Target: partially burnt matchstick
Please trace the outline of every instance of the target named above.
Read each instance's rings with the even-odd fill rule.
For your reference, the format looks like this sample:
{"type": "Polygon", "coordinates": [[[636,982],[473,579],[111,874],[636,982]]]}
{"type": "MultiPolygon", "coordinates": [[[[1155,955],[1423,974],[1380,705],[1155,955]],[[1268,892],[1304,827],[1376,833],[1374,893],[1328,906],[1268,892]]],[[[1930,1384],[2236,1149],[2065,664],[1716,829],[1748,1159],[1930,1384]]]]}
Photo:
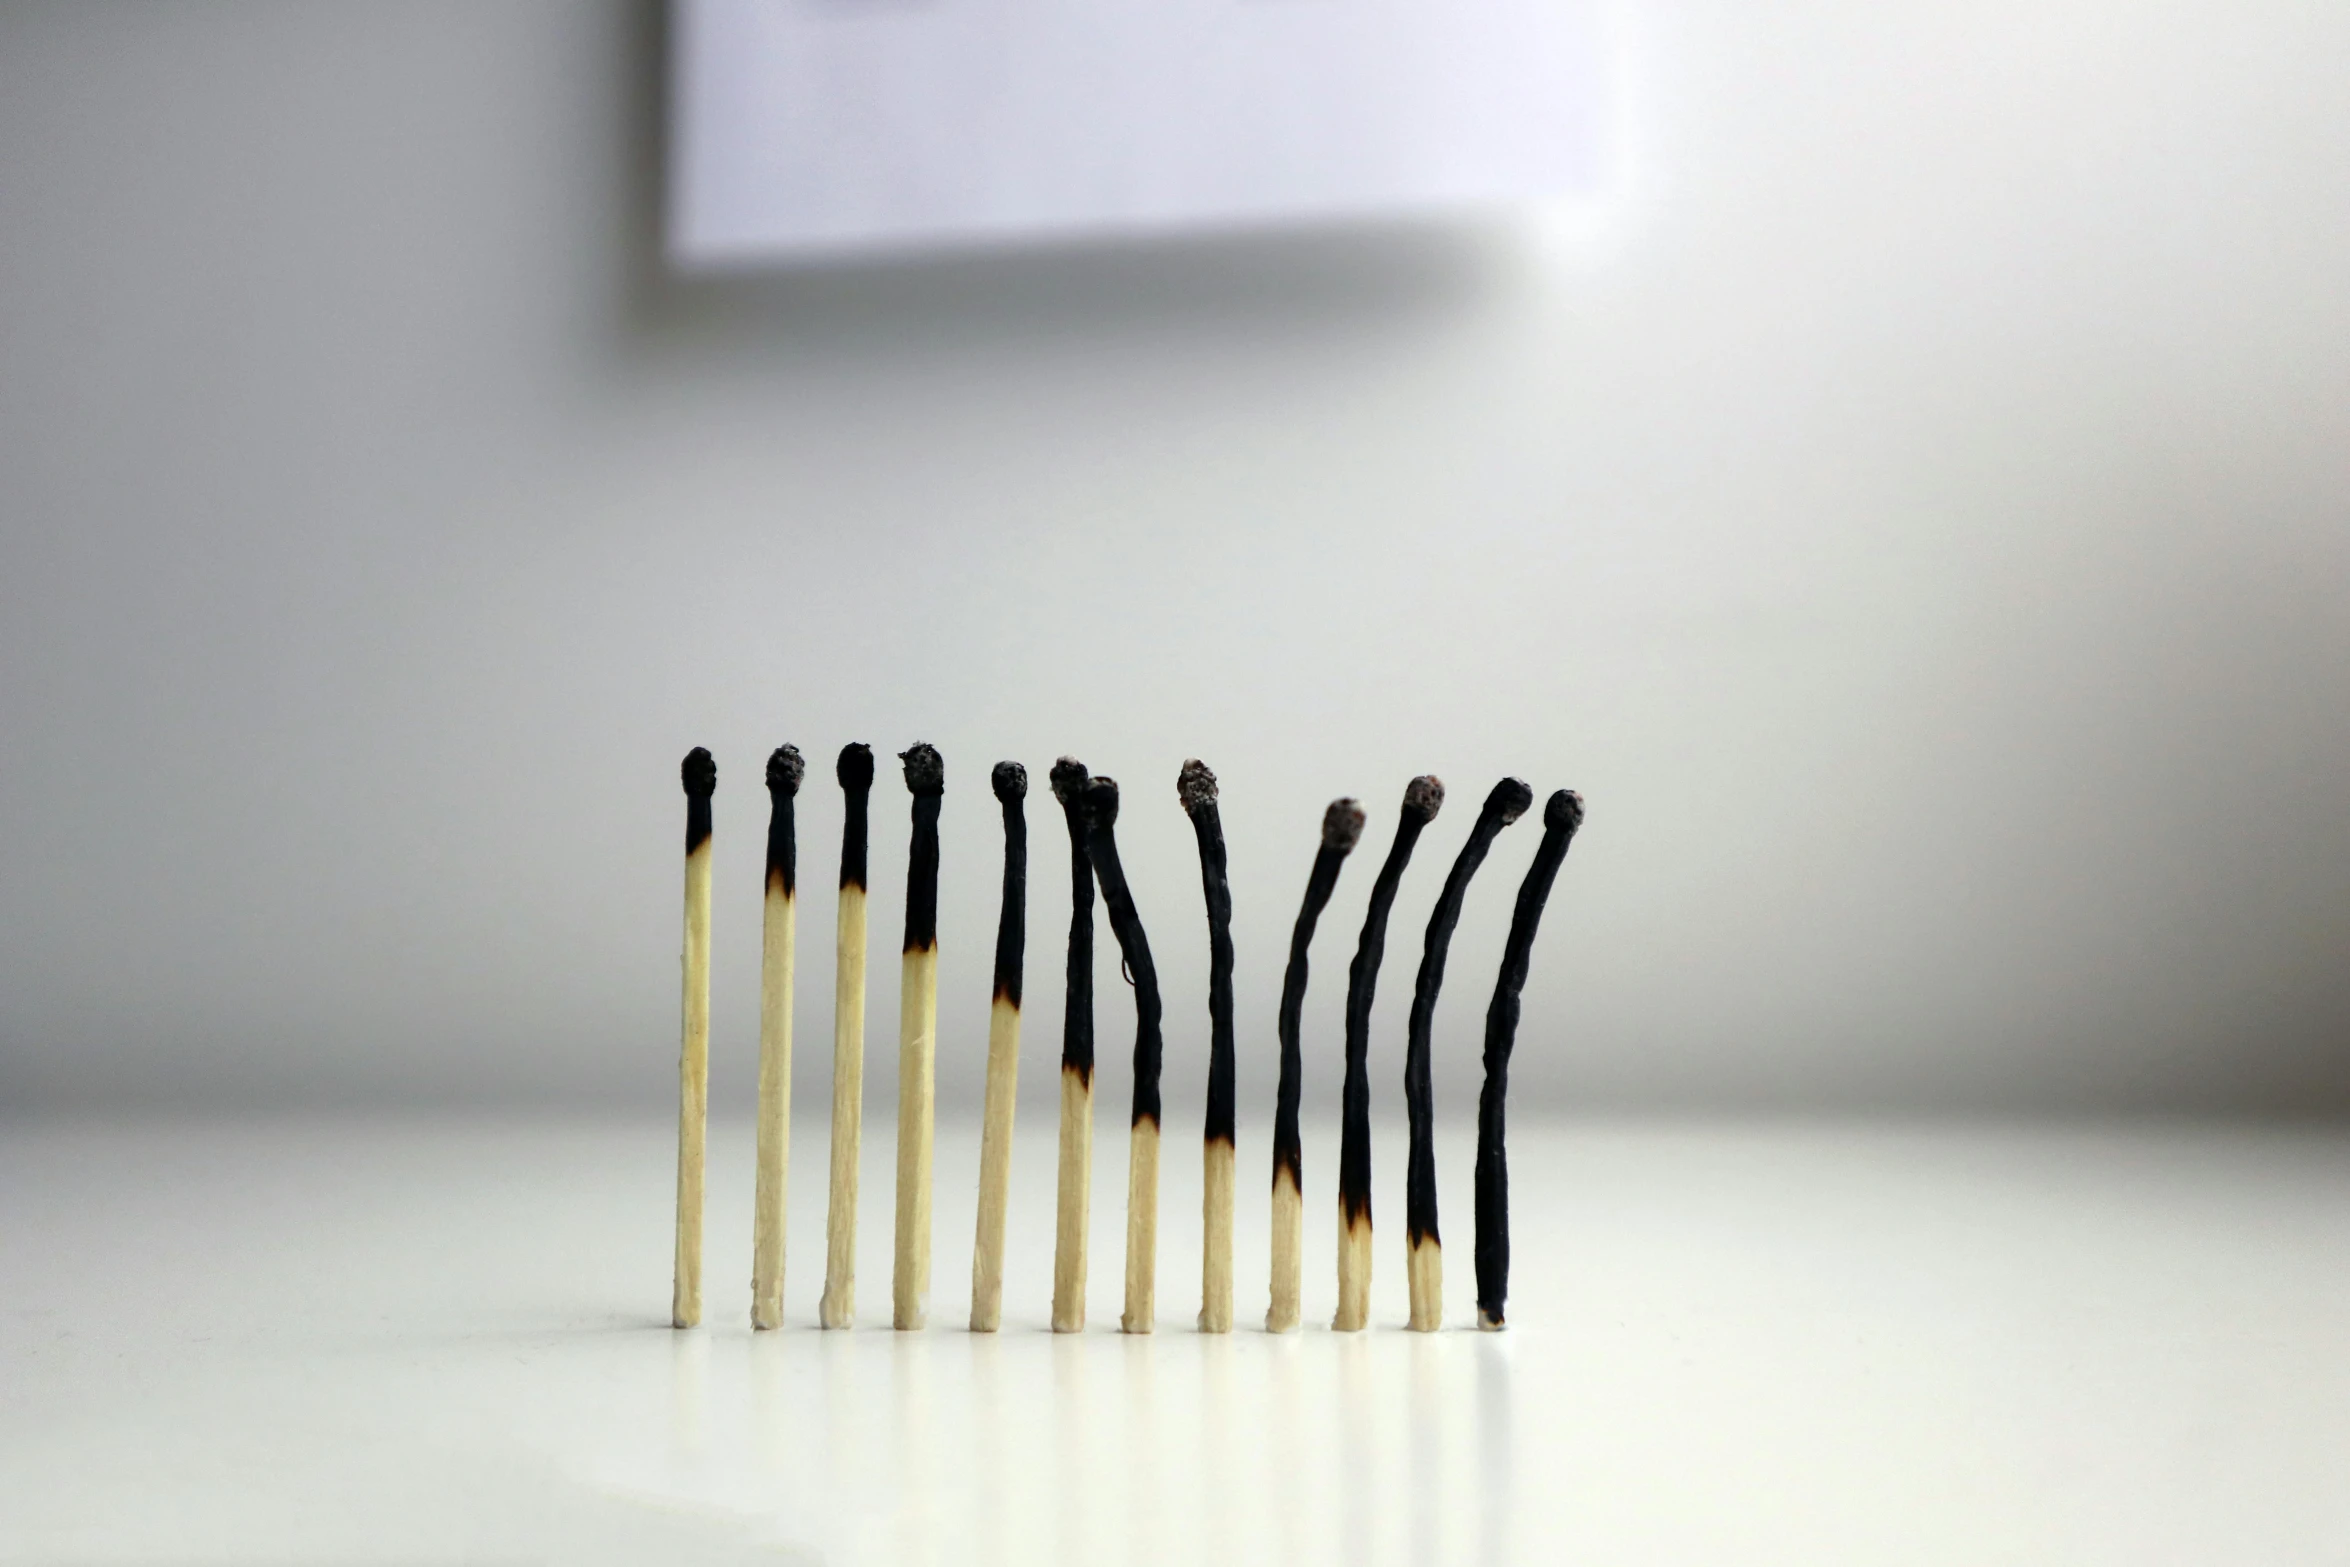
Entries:
{"type": "Polygon", "coordinates": [[[692,1328],[700,1323],[707,1107],[712,836],[712,798],[716,785],[716,766],[709,750],[696,746],[682,761],[681,778],[688,805],[685,843],[679,1127],[672,1321],[675,1328],[692,1328]]]}
{"type": "Polygon", "coordinates": [[[1088,849],[1110,921],[1135,993],[1137,1019],[1129,1172],[1125,1306],[1120,1325],[1127,1333],[1150,1333],[1154,1327],[1157,1195],[1161,1117],[1162,1005],[1149,946],[1122,869],[1113,832],[1119,809],[1119,786],[1110,777],[1094,776],[1086,785],[1084,797],[1088,830],[1088,849]]]}
{"type": "Polygon", "coordinates": [[[820,1324],[827,1328],[848,1328],[854,1325],[857,1209],[859,1175],[866,988],[868,807],[875,762],[869,745],[853,743],[842,748],[836,763],[836,777],[843,791],[845,807],[836,934],[836,977],[826,1281],[820,1304],[820,1324]]]}
{"type": "Polygon", "coordinates": [[[1215,774],[1202,761],[1184,761],[1177,782],[1178,797],[1193,825],[1199,854],[1210,946],[1209,1005],[1211,1035],[1204,1134],[1202,1300],[1197,1326],[1204,1332],[1230,1332],[1232,1323],[1232,1241],[1236,1108],[1231,901],[1215,774]]]}
{"type": "Polygon", "coordinates": [[[990,781],[1003,813],[1005,844],[1001,905],[996,945],[987,1061],[978,1212],[973,1259],[971,1331],[992,1332],[999,1328],[1008,1183],[1017,1081],[1025,936],[1027,842],[1024,803],[1028,780],[1023,765],[1005,760],[994,767],[990,781]]]}
{"type": "Polygon", "coordinates": [[[1442,1276],[1432,1125],[1431,1041],[1433,1019],[1451,938],[1470,882],[1500,831],[1520,817],[1532,802],[1532,790],[1521,779],[1505,778],[1493,787],[1447,877],[1428,924],[1408,1027],[1405,1081],[1410,1140],[1406,1190],[1407,1276],[1410,1288],[1410,1329],[1433,1332],[1442,1325],[1442,1276]]]}
{"type": "Polygon", "coordinates": [[[1092,1137],[1094,880],[1083,797],[1089,774],[1083,763],[1065,755],[1057,760],[1048,775],[1052,791],[1063,808],[1071,849],[1072,914],[1067,948],[1058,1147],[1055,1263],[1052,1324],[1054,1332],[1079,1332],[1084,1328],[1092,1137]]]}
{"type": "Polygon", "coordinates": [[[1393,903],[1421,833],[1440,811],[1445,798],[1442,782],[1431,774],[1413,778],[1404,791],[1396,832],[1373,887],[1350,973],[1345,1015],[1345,1060],[1339,1188],[1338,1308],[1332,1326],[1338,1331],[1359,1331],[1367,1327],[1373,1256],[1373,1232],[1368,1057],[1370,1022],[1393,903]]]}
{"type": "Polygon", "coordinates": [[[1320,843],[1299,914],[1294,924],[1278,1017],[1280,1059],[1273,1149],[1271,1286],[1266,1328],[1273,1333],[1297,1328],[1301,1309],[1302,1151],[1299,1116],[1302,1081],[1301,1020],[1309,973],[1308,951],[1320,917],[1336,885],[1344,861],[1359,839],[1365,816],[1356,800],[1346,797],[1332,802],[1324,814],[1320,843]]]}
{"type": "Polygon", "coordinates": [[[1546,801],[1543,836],[1519,890],[1495,991],[1487,1013],[1483,1061],[1485,1074],[1479,1102],[1479,1136],[1475,1175],[1475,1255],[1479,1328],[1491,1331],[1504,1327],[1510,1253],[1504,1116],[1509,1064],[1520,1016],[1522,991],[1529,969],[1531,951],[1550,891],[1584,816],[1581,796],[1561,788],[1546,801]]]}
{"type": "Polygon", "coordinates": [[[937,890],[939,866],[938,823],[944,784],[942,759],[935,747],[919,742],[900,756],[912,803],[901,983],[895,1258],[893,1272],[893,1324],[902,1331],[925,1326],[930,1264],[937,976],[937,890]]]}
{"type": "Polygon", "coordinates": [[[806,766],[798,748],[785,744],[770,754],[765,774],[772,805],[766,852],[762,952],[753,1264],[752,1321],[755,1329],[773,1329],[781,1325],[789,1135],[796,916],[796,861],[795,800],[806,766]]]}

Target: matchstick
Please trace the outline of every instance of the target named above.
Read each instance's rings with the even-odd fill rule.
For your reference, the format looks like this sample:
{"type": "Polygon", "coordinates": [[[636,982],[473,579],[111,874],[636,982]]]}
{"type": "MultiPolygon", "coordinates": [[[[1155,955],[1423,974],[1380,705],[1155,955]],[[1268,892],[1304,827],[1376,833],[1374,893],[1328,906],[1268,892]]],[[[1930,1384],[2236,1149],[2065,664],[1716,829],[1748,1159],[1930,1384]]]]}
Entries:
{"type": "Polygon", "coordinates": [[[676,1233],[673,1284],[673,1326],[684,1330],[700,1323],[707,1103],[712,836],[712,798],[716,785],[716,766],[709,750],[697,746],[682,760],[681,777],[688,803],[685,841],[683,970],[676,1233]]]}
{"type": "Polygon", "coordinates": [[[1508,1182],[1504,1136],[1508,1066],[1520,1017],[1522,989],[1529,970],[1531,949],[1555,878],[1584,817],[1581,796],[1562,788],[1546,801],[1543,837],[1518,893],[1496,988],[1487,1015],[1484,1055],[1485,1076],[1479,1102],[1479,1137],[1475,1176],[1475,1258],[1479,1328],[1492,1332],[1504,1328],[1510,1251],[1508,1227],[1508,1182]]]}
{"type": "Polygon", "coordinates": [[[1016,1095],[1024,955],[1026,880],[1025,767],[1005,760],[994,767],[990,782],[1003,811],[1005,841],[1004,866],[989,1033],[977,1226],[973,1257],[971,1331],[992,1332],[999,1328],[1009,1171],[1016,1095]]]}
{"type": "Polygon", "coordinates": [[[1231,901],[1215,774],[1202,761],[1190,758],[1179,769],[1177,795],[1194,827],[1199,855],[1210,945],[1209,1002],[1211,1034],[1204,1134],[1202,1296],[1197,1328],[1208,1333],[1229,1333],[1232,1323],[1232,1238],[1236,1116],[1235,1056],[1232,977],[1231,901]]]}
{"type": "Polygon", "coordinates": [[[1150,1333],[1154,1327],[1158,1160],[1161,1113],[1162,1007],[1152,955],[1121,866],[1114,834],[1120,791],[1113,778],[1096,775],[1087,782],[1084,797],[1088,830],[1088,849],[1107,911],[1135,992],[1137,1018],[1130,1145],[1125,1306],[1120,1325],[1126,1333],[1150,1333]]]}
{"type": "Polygon", "coordinates": [[[1320,844],[1293,931],[1278,1017],[1280,1057],[1275,1130],[1273,1144],[1271,1298],[1265,1324],[1268,1332],[1292,1332],[1299,1324],[1301,1292],[1302,1157],[1298,1110],[1302,1091],[1301,1016],[1309,975],[1308,952],[1318,921],[1334,889],[1345,859],[1359,839],[1365,817],[1357,801],[1346,797],[1332,802],[1324,814],[1320,844]]]}
{"type": "Polygon", "coordinates": [[[1342,1132],[1339,1189],[1338,1309],[1332,1325],[1338,1331],[1360,1331],[1367,1327],[1373,1256],[1373,1237],[1368,1055],[1370,1021],[1393,902],[1421,833],[1440,811],[1446,794],[1439,778],[1423,774],[1406,785],[1394,840],[1374,884],[1350,973],[1345,1015],[1345,1071],[1342,1095],[1342,1132]]]}
{"type": "Polygon", "coordinates": [[[794,799],[804,776],[804,760],[798,748],[785,744],[770,754],[765,774],[772,805],[766,856],[761,984],[753,1266],[752,1322],[756,1330],[781,1326],[789,1137],[796,910],[796,846],[794,799]]]}
{"type": "Polygon", "coordinates": [[[1048,781],[1063,809],[1071,846],[1072,910],[1067,950],[1058,1149],[1055,1261],[1052,1324],[1055,1333],[1082,1332],[1085,1322],[1092,1127],[1094,882],[1083,801],[1089,771],[1075,758],[1063,755],[1052,767],[1048,781]]]}
{"type": "Polygon", "coordinates": [[[866,986],[868,805],[875,763],[869,746],[854,742],[841,750],[835,768],[845,804],[836,935],[836,978],[826,1282],[818,1316],[824,1328],[849,1328],[854,1326],[857,1209],[860,1151],[866,986]]]}
{"type": "Polygon", "coordinates": [[[1408,1026],[1405,1082],[1410,1140],[1406,1188],[1407,1274],[1410,1290],[1410,1329],[1432,1333],[1442,1325],[1442,1273],[1432,1128],[1431,1042],[1433,1018],[1450,942],[1470,882],[1500,831],[1520,817],[1532,802],[1532,790],[1521,779],[1505,778],[1493,787],[1447,877],[1428,924],[1408,1026]]]}
{"type": "Polygon", "coordinates": [[[943,791],[943,762],[936,748],[921,742],[900,755],[906,784],[913,798],[901,980],[895,1255],[893,1274],[893,1325],[900,1330],[917,1330],[925,1326],[930,1265],[937,976],[937,888],[939,865],[938,821],[943,791]]]}

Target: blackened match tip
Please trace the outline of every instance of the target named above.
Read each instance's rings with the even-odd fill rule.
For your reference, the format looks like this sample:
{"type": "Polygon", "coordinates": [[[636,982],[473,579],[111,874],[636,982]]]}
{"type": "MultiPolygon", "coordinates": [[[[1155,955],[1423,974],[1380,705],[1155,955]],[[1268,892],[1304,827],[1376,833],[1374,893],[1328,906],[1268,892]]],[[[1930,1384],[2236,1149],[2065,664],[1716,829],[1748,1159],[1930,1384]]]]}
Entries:
{"type": "Polygon", "coordinates": [[[1007,803],[1023,799],[1027,793],[1028,779],[1025,767],[1019,762],[1006,760],[996,764],[991,773],[991,784],[995,795],[999,801],[1007,803]]]}
{"type": "Polygon", "coordinates": [[[696,746],[686,755],[681,765],[681,777],[685,793],[691,797],[708,798],[714,795],[717,778],[716,763],[708,749],[696,746]]]}
{"type": "Polygon", "coordinates": [[[805,774],[805,758],[795,745],[786,744],[778,747],[771,754],[766,765],[765,782],[770,791],[785,797],[796,796],[805,774]]]}
{"type": "Polygon", "coordinates": [[[1083,806],[1089,821],[1106,828],[1115,824],[1118,815],[1120,802],[1119,787],[1115,779],[1106,775],[1093,775],[1084,785],[1083,806]]]}
{"type": "Polygon", "coordinates": [[[1547,829],[1573,832],[1579,829],[1584,815],[1584,808],[1581,796],[1576,791],[1561,789],[1554,792],[1546,803],[1544,821],[1547,829]]]}
{"type": "Polygon", "coordinates": [[[1445,796],[1444,784],[1435,775],[1421,775],[1411,780],[1404,793],[1403,808],[1406,813],[1416,815],[1424,824],[1433,820],[1442,808],[1445,796]]]}
{"type": "Polygon", "coordinates": [[[1187,814],[1196,814],[1203,806],[1215,803],[1218,798],[1218,786],[1215,774],[1204,762],[1194,758],[1185,760],[1180,770],[1177,785],[1178,798],[1187,814]]]}
{"type": "Polygon", "coordinates": [[[1325,849],[1342,855],[1351,852],[1359,840],[1365,824],[1365,813],[1357,800],[1349,797],[1333,801],[1326,810],[1322,831],[1322,842],[1325,849]]]}
{"type": "Polygon", "coordinates": [[[936,748],[926,743],[919,742],[900,754],[907,789],[915,795],[942,795],[944,787],[943,759],[936,748]]]}
{"type": "Polygon", "coordinates": [[[869,791],[873,782],[875,767],[873,754],[869,745],[862,743],[849,743],[840,751],[836,767],[836,776],[841,787],[845,790],[855,792],[869,791]]]}
{"type": "Polygon", "coordinates": [[[1049,773],[1049,782],[1053,793],[1065,806],[1079,803],[1090,774],[1085,765],[1073,757],[1064,755],[1056,760],[1049,773]]]}
{"type": "Polygon", "coordinates": [[[1518,820],[1532,804],[1533,794],[1531,787],[1522,780],[1514,777],[1506,777],[1495,785],[1486,802],[1486,809],[1497,813],[1503,826],[1508,826],[1518,820]]]}

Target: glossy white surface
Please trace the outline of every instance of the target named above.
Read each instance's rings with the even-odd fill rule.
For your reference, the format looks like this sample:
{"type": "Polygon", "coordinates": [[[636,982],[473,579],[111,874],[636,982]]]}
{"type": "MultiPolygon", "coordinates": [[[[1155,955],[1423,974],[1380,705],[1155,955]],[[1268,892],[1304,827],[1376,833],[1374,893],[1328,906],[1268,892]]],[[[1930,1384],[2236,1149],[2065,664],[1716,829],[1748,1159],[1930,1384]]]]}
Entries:
{"type": "MultiPolygon", "coordinates": [[[[887,1331],[887,1223],[865,1227],[859,1331],[824,1335],[810,1327],[821,1268],[821,1128],[797,1129],[785,1332],[747,1330],[749,1147],[744,1127],[714,1129],[707,1329],[667,1330],[670,1142],[658,1127],[387,1123],[14,1125],[0,1132],[0,1559],[51,1561],[1334,1561],[2300,1563],[2350,1559],[2350,1140],[2338,1132],[1521,1125],[1514,1164],[1520,1206],[1511,1332],[1402,1333],[1399,1132],[1382,1127],[1376,1331],[1195,1335],[1198,1165],[1188,1138],[1169,1135],[1159,1334],[1145,1341],[1115,1333],[1124,1133],[1103,1117],[1088,1335],[1049,1335],[1050,1127],[1027,1124],[1016,1161],[1004,1333],[962,1333],[976,1145],[955,1126],[942,1135],[932,1332],[887,1331]]],[[[1470,1320],[1468,1129],[1443,1130],[1451,1319],[1470,1320]]],[[[1242,1202],[1238,1280],[1244,1325],[1262,1316],[1264,1203],[1242,1202]]],[[[1326,1324],[1334,1298],[1330,1225],[1309,1229],[1307,1320],[1326,1324]]],[[[1309,1141],[1309,1213],[1327,1211],[1334,1158],[1326,1135],[1309,1141]]],[[[888,1190],[887,1128],[868,1142],[870,1191],[888,1190]]],[[[1243,1145],[1244,1200],[1265,1153],[1243,1145]]]]}

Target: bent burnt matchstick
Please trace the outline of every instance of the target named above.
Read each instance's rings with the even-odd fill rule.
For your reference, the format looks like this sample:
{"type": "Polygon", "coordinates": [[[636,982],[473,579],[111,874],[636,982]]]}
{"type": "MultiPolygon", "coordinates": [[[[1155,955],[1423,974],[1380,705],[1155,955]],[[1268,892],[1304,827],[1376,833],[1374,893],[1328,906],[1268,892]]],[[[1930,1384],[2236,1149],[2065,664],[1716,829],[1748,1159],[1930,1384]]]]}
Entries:
{"type": "Polygon", "coordinates": [[[1088,848],[1083,794],[1089,775],[1085,765],[1065,755],[1057,760],[1049,773],[1050,788],[1064,810],[1071,851],[1072,914],[1067,948],[1058,1151],[1055,1259],[1052,1326],[1060,1334],[1084,1329],[1092,1138],[1094,873],[1088,848]]]}
{"type": "Polygon", "coordinates": [[[1500,831],[1518,819],[1532,802],[1532,790],[1522,780],[1506,777],[1493,787],[1452,867],[1430,917],[1409,1020],[1405,1076],[1410,1142],[1406,1187],[1407,1275],[1410,1288],[1410,1329],[1432,1333],[1442,1325],[1442,1273],[1432,1129],[1431,1040],[1433,1019],[1450,943],[1469,884],[1500,831]]]}
{"type": "Polygon", "coordinates": [[[1232,1323],[1232,1230],[1236,1121],[1235,1056],[1232,975],[1231,901],[1215,774],[1201,760],[1185,760],[1177,781],[1178,798],[1195,828],[1210,945],[1209,1004],[1211,1035],[1203,1152],[1203,1212],[1202,1300],[1197,1324],[1201,1332],[1229,1333],[1232,1323]]]}
{"type": "Polygon", "coordinates": [[[1431,774],[1412,778],[1404,793],[1396,833],[1372,889],[1355,956],[1351,964],[1345,1014],[1345,1060],[1339,1188],[1338,1308],[1332,1326],[1338,1331],[1359,1331],[1367,1327],[1373,1237],[1368,1055],[1370,1021],[1393,902],[1420,835],[1441,809],[1445,797],[1442,782],[1431,774]]]}
{"type": "Polygon", "coordinates": [[[1266,1327],[1269,1332],[1288,1332],[1298,1327],[1301,1294],[1302,1156],[1299,1115],[1302,1087],[1301,1018],[1309,974],[1308,952],[1320,916],[1332,895],[1345,859],[1359,839],[1365,816],[1356,800],[1341,797],[1326,808],[1320,843],[1293,931],[1278,1015],[1279,1073],[1273,1151],[1271,1285],[1266,1327]]]}
{"type": "Polygon", "coordinates": [[[1137,1019],[1130,1145],[1125,1304],[1120,1326],[1127,1333],[1151,1333],[1155,1317],[1155,1264],[1159,1136],[1161,1124],[1162,1007],[1152,955],[1122,869],[1114,835],[1120,792],[1114,779],[1097,775],[1087,782],[1084,794],[1088,832],[1087,846],[1107,911],[1134,989],[1137,1019]]]}
{"type": "Polygon", "coordinates": [[[1028,779],[1022,764],[1004,760],[992,769],[991,786],[1002,807],[1005,839],[1003,879],[989,1029],[978,1211],[973,1259],[971,1331],[992,1332],[999,1328],[1009,1167],[1016,1095],[1024,954],[1027,850],[1024,803],[1028,779]]]}
{"type": "Polygon", "coordinates": [[[1504,1327],[1509,1262],[1508,1195],[1504,1115],[1509,1062],[1520,1017],[1522,990],[1529,970],[1531,950],[1552,885],[1583,819],[1583,800],[1573,791],[1560,789],[1546,801],[1543,836],[1518,893],[1495,991],[1487,1015],[1483,1060],[1485,1076],[1479,1102],[1479,1137],[1475,1173],[1475,1258],[1479,1328],[1494,1332],[1504,1327]]]}
{"type": "Polygon", "coordinates": [[[766,851],[760,1009],[760,1052],[758,1072],[752,1318],[754,1329],[771,1330],[781,1325],[789,1137],[796,915],[796,844],[794,799],[804,776],[805,760],[796,746],[779,746],[767,761],[765,780],[772,799],[766,851]]]}
{"type": "Polygon", "coordinates": [[[820,1324],[826,1328],[848,1328],[854,1325],[857,1206],[860,1152],[867,937],[866,893],[869,796],[874,776],[874,758],[869,746],[853,742],[840,751],[835,770],[845,802],[836,933],[836,977],[826,1281],[820,1304],[820,1324]]]}
{"type": "Polygon", "coordinates": [[[716,766],[709,750],[696,746],[681,762],[681,779],[688,804],[685,841],[679,1125],[672,1325],[688,1329],[700,1323],[707,1107],[712,836],[712,798],[716,785],[716,766]]]}
{"type": "Polygon", "coordinates": [[[892,1287],[894,1327],[913,1331],[925,1326],[930,1265],[936,1017],[937,943],[938,823],[943,791],[943,762],[936,748],[920,742],[899,755],[912,802],[901,982],[895,1250],[892,1287]]]}

